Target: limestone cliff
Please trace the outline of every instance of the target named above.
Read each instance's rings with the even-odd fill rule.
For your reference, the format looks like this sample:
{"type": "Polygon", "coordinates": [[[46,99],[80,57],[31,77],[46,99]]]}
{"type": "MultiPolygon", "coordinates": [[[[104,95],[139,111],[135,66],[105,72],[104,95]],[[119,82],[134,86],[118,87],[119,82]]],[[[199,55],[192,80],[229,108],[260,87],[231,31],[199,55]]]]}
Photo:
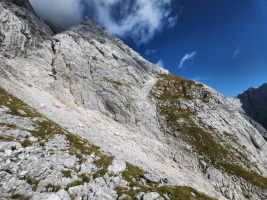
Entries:
{"type": "Polygon", "coordinates": [[[87,19],[77,26],[56,34],[32,12],[32,8],[7,0],[2,0],[0,4],[0,72],[1,102],[0,109],[0,165],[1,171],[0,190],[6,199],[14,195],[20,195],[35,199],[51,198],[64,199],[72,198],[97,199],[145,199],[149,200],[164,199],[267,199],[267,146],[263,136],[242,111],[237,100],[228,99],[210,88],[200,83],[173,76],[163,69],[148,62],[121,41],[87,19]],[[40,169],[40,162],[45,164],[40,169]]]}

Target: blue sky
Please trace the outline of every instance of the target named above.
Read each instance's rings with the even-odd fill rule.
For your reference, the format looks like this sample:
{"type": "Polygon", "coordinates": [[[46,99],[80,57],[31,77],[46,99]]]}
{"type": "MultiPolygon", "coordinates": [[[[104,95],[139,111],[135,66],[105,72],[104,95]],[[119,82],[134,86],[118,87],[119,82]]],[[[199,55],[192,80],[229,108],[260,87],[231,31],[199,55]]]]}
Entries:
{"type": "Polygon", "coordinates": [[[251,87],[257,87],[266,82],[267,82],[267,0],[64,0],[60,1],[56,0],[30,0],[30,1],[40,17],[48,21],[60,30],[68,28],[70,26],[78,24],[84,17],[88,15],[95,21],[105,26],[110,33],[119,36],[131,47],[151,62],[158,63],[166,68],[172,73],[189,79],[193,79],[207,84],[227,96],[234,96],[251,87]]]}
{"type": "Polygon", "coordinates": [[[256,87],[267,81],[267,1],[261,0],[196,0],[189,1],[174,1],[172,7],[174,13],[180,13],[176,25],[172,28],[164,30],[156,34],[154,38],[145,44],[137,45],[134,41],[125,39],[127,43],[147,59],[155,63],[159,61],[171,72],[177,75],[192,79],[198,80],[207,84],[227,96],[234,96],[250,87],[256,87]],[[181,63],[182,58],[186,59],[181,63]]]}

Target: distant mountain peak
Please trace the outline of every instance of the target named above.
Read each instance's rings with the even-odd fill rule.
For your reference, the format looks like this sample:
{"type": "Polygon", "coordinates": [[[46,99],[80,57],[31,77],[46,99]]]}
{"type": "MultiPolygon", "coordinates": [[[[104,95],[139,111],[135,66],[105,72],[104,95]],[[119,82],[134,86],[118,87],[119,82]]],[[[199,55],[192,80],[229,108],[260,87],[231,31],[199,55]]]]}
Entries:
{"type": "Polygon", "coordinates": [[[242,103],[242,107],[248,116],[249,116],[254,120],[260,124],[267,130],[267,83],[264,83],[264,84],[257,88],[250,88],[246,91],[239,95],[238,96],[238,97],[242,103]]]}

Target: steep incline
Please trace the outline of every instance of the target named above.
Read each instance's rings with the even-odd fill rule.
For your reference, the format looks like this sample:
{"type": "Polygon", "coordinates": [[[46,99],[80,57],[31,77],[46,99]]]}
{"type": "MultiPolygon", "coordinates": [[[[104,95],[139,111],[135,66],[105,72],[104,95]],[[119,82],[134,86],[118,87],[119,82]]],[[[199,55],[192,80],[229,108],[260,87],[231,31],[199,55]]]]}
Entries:
{"type": "Polygon", "coordinates": [[[251,88],[238,96],[238,97],[242,103],[242,107],[248,116],[250,117],[260,124],[267,130],[267,84],[263,84],[261,87],[254,89],[256,88],[251,88]]]}
{"type": "MultiPolygon", "coordinates": [[[[238,105],[209,88],[199,83],[170,75],[163,69],[148,62],[117,38],[110,35],[102,28],[95,25],[88,19],[78,26],[55,35],[31,10],[6,0],[0,2],[0,35],[0,86],[32,107],[45,116],[65,129],[98,146],[104,151],[110,153],[117,158],[127,161],[140,167],[149,172],[149,176],[144,177],[137,169],[138,175],[149,183],[188,186],[192,187],[210,196],[220,199],[267,199],[267,178],[267,147],[266,142],[260,133],[240,111],[238,105]]],[[[120,194],[129,194],[132,198],[136,193],[121,187],[120,194]]],[[[171,199],[177,199],[172,190],[167,193],[171,199]]],[[[163,194],[154,185],[151,190],[163,194]]],[[[142,190],[147,193],[147,189],[139,186],[142,190]]],[[[78,188],[82,188],[81,183],[78,188]]]]}
{"type": "Polygon", "coordinates": [[[178,199],[185,200],[189,198],[211,200],[213,199],[198,192],[192,188],[188,187],[174,187],[150,182],[144,178],[149,175],[145,171],[122,160],[101,152],[99,148],[71,133],[61,127],[38,113],[30,107],[0,88],[0,195],[0,199],[16,199],[20,200],[31,199],[40,199],[67,200],[80,198],[87,199],[89,198],[94,200],[130,199],[135,196],[139,199],[153,199],[163,200],[162,196],[167,196],[172,199],[178,199]]]}

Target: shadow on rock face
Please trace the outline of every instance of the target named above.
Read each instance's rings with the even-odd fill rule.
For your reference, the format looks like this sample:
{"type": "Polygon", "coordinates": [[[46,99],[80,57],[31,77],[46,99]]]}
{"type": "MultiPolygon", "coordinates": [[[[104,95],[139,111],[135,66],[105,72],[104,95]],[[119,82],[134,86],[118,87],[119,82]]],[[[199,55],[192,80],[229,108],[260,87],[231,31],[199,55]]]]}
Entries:
{"type": "Polygon", "coordinates": [[[242,107],[247,115],[260,124],[267,130],[267,84],[265,84],[260,87],[255,89],[256,88],[251,88],[246,91],[238,96],[242,104],[242,107]]]}

